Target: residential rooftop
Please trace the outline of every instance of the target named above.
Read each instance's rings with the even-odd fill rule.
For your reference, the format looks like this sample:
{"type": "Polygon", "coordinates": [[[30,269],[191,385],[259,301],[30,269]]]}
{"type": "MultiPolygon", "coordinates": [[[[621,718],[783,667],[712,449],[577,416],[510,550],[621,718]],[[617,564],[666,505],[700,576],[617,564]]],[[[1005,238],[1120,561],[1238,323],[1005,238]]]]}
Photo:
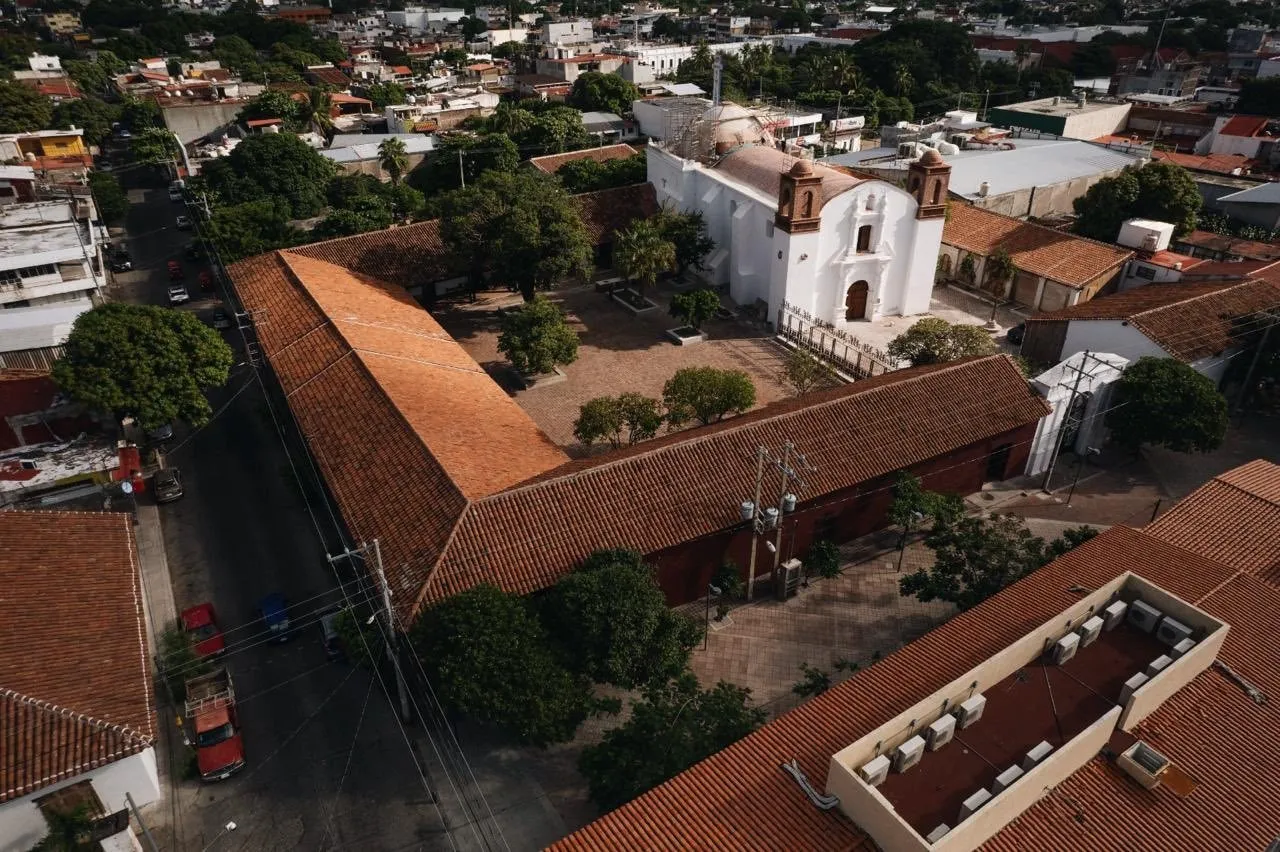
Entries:
{"type": "Polygon", "coordinates": [[[74,259],[83,255],[82,242],[88,244],[91,236],[76,222],[59,222],[48,224],[0,229],[0,268],[10,269],[74,259]]]}
{"type": "Polygon", "coordinates": [[[1073,116],[1126,106],[1122,103],[1089,99],[1081,106],[1076,98],[1064,96],[1062,97],[1048,97],[1001,106],[999,109],[1012,112],[1020,112],[1056,116],[1073,116]]]}
{"type": "Polygon", "coordinates": [[[546,173],[553,174],[567,163],[585,159],[597,162],[604,162],[619,159],[625,159],[635,156],[640,152],[628,144],[615,144],[559,154],[546,155],[532,158],[528,161],[529,165],[546,173]]]}

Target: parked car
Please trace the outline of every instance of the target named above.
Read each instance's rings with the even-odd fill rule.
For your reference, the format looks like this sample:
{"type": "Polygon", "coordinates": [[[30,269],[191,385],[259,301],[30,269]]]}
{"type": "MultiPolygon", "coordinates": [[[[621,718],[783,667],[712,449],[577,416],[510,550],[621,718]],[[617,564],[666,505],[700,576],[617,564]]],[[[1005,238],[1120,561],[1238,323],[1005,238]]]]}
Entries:
{"type": "Polygon", "coordinates": [[[217,624],[215,612],[212,604],[206,602],[183,611],[180,617],[183,630],[191,637],[196,653],[203,657],[217,656],[225,653],[225,642],[223,634],[217,624]]]}
{"type": "Polygon", "coordinates": [[[153,490],[157,503],[163,503],[174,502],[183,496],[180,474],[178,469],[169,468],[158,471],[153,480],[153,490]]]}
{"type": "Polygon", "coordinates": [[[165,441],[172,439],[174,432],[173,427],[171,423],[167,423],[148,431],[147,434],[149,439],[156,442],[165,441]]]}
{"type": "Polygon", "coordinates": [[[196,241],[191,243],[185,248],[184,253],[185,257],[190,260],[203,260],[206,256],[205,248],[201,242],[196,241]]]}
{"type": "Polygon", "coordinates": [[[178,187],[170,187],[168,191],[169,200],[172,202],[183,202],[183,190],[178,187]]]}
{"type": "Polygon", "coordinates": [[[1006,337],[1009,344],[1019,346],[1022,344],[1025,334],[1026,327],[1024,322],[1008,330],[1006,337]]]}
{"type": "Polygon", "coordinates": [[[192,229],[192,222],[189,216],[183,215],[176,216],[175,222],[177,229],[181,231],[188,231],[192,229]]]}
{"type": "Polygon", "coordinates": [[[287,611],[287,601],[281,593],[272,593],[263,598],[259,607],[261,617],[271,634],[270,641],[275,642],[284,642],[288,640],[288,634],[290,623],[287,611]]]}
{"type": "Polygon", "coordinates": [[[230,328],[232,324],[228,313],[222,309],[216,309],[212,315],[211,324],[214,329],[221,330],[230,328]]]}
{"type": "Polygon", "coordinates": [[[167,269],[170,280],[181,280],[184,275],[181,264],[176,260],[169,260],[167,263],[167,269]]]}
{"type": "Polygon", "coordinates": [[[340,638],[337,631],[337,620],[343,610],[339,608],[334,608],[321,615],[319,623],[322,631],[322,642],[326,658],[330,660],[337,659],[344,656],[340,638]]]}
{"type": "Polygon", "coordinates": [[[198,281],[201,291],[213,291],[213,279],[211,273],[208,271],[201,271],[198,277],[198,281]]]}
{"type": "Polygon", "coordinates": [[[181,304],[189,301],[190,297],[189,293],[185,285],[179,284],[168,287],[168,300],[171,305],[181,304]]]}
{"type": "Polygon", "coordinates": [[[109,262],[110,268],[113,272],[124,272],[132,270],[132,265],[131,258],[125,253],[118,253],[112,255],[109,262]]]}

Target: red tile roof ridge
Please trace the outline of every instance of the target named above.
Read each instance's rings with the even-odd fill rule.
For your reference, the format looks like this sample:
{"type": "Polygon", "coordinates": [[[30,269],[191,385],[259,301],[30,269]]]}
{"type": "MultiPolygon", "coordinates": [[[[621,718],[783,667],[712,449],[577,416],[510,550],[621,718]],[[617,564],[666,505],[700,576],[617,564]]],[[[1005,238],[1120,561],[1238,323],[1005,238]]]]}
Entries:
{"type": "Polygon", "coordinates": [[[72,709],[61,706],[49,701],[25,694],[9,688],[0,688],[0,700],[6,700],[34,707],[44,712],[107,732],[114,732],[145,747],[154,743],[156,734],[139,731],[124,723],[116,723],[96,718],[72,709]]]}

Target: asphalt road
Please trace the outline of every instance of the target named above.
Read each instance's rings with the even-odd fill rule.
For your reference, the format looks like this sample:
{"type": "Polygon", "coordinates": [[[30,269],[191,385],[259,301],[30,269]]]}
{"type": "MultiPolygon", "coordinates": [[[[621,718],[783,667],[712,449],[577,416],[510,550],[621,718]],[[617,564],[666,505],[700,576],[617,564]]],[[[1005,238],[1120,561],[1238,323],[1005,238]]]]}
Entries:
{"type": "MultiPolygon", "coordinates": [[[[366,670],[325,659],[315,612],[342,600],[318,534],[281,445],[260,387],[247,365],[236,368],[227,387],[211,395],[213,408],[222,409],[208,426],[194,434],[180,427],[169,447],[169,464],[182,471],[185,497],[159,509],[178,610],[207,600],[213,602],[230,648],[225,660],[235,682],[247,760],[247,768],[227,781],[211,784],[177,778],[175,793],[156,814],[151,829],[162,850],[218,850],[355,849],[366,850],[451,849],[453,844],[416,768],[420,734],[411,727],[406,738],[380,683],[366,670]],[[298,628],[289,643],[264,643],[255,607],[263,595],[279,591],[295,604],[290,615],[298,628]]],[[[179,256],[193,237],[172,227],[181,205],[169,201],[163,180],[148,181],[144,168],[118,171],[133,203],[125,227],[136,270],[115,277],[112,296],[134,302],[166,305],[166,260],[179,256]]],[[[210,299],[181,309],[210,311],[219,303],[210,299]]],[[[194,293],[196,266],[183,261],[194,293]]],[[[234,347],[239,341],[234,329],[224,332],[234,347]]]]}

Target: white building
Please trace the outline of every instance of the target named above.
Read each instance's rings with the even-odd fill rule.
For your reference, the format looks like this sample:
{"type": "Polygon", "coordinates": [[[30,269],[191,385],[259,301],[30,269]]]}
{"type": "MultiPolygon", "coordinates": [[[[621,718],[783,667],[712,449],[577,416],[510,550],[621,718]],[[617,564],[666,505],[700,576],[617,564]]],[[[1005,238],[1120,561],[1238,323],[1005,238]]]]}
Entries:
{"type": "MultiPolygon", "coordinates": [[[[393,26],[420,31],[441,30],[449,25],[458,23],[466,14],[465,9],[444,7],[430,9],[417,6],[408,6],[402,11],[387,11],[386,16],[387,23],[393,26]]],[[[370,23],[376,26],[378,21],[374,18],[370,23]]]]}
{"type": "Polygon", "coordinates": [[[1112,353],[1080,352],[1032,379],[1031,386],[1042,396],[1052,409],[1039,423],[1027,464],[1026,475],[1035,476],[1045,473],[1056,454],[1071,452],[1083,458],[1091,448],[1101,448],[1106,436],[1104,414],[1110,408],[1113,386],[1130,362],[1127,358],[1112,353]]]}
{"type": "Polygon", "coordinates": [[[591,45],[595,40],[592,21],[586,18],[578,20],[549,22],[543,25],[541,40],[544,44],[559,45],[591,45]]]}
{"type": "MultiPolygon", "coordinates": [[[[631,61],[619,70],[624,79],[637,85],[652,83],[658,76],[675,75],[680,63],[691,58],[697,49],[696,45],[663,44],[658,45],[638,44],[619,50],[620,54],[631,57],[631,61]]],[[[739,55],[744,47],[767,43],[756,40],[706,44],[707,49],[713,54],[739,55]]]]}
{"type": "Polygon", "coordinates": [[[75,319],[93,306],[101,294],[102,278],[100,247],[95,238],[94,229],[76,219],[76,208],[64,201],[9,205],[0,207],[0,366],[10,354],[21,364],[18,354],[60,346],[65,340],[75,319]]]}
{"type": "Polygon", "coordinates": [[[0,791],[0,852],[28,852],[48,833],[53,816],[84,808],[104,849],[129,850],[140,848],[129,827],[127,795],[141,808],[161,797],[154,746],[158,728],[140,574],[129,513],[7,511],[0,513],[0,618],[7,635],[22,640],[0,642],[0,765],[5,766],[0,791]]]}
{"type": "Polygon", "coordinates": [[[689,130],[662,146],[648,146],[648,177],[660,204],[703,214],[718,248],[708,259],[706,277],[714,284],[728,284],[730,297],[739,305],[766,307],[771,320],[785,308],[850,331],[859,323],[888,316],[918,314],[928,311],[944,222],[950,168],[935,151],[921,159],[910,171],[905,190],[885,181],[865,179],[780,152],[755,116],[739,105],[711,107],[689,130]]]}

